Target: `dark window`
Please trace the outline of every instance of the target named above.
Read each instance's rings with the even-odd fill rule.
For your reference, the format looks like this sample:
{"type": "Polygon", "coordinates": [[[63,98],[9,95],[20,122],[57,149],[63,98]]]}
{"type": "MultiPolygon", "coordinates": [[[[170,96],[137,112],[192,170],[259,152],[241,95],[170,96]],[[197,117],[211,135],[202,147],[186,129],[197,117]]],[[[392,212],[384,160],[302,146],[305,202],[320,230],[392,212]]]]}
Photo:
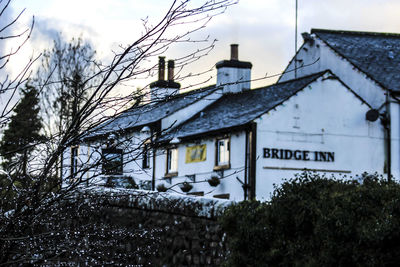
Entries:
{"type": "Polygon", "coordinates": [[[145,144],[143,148],[143,159],[142,168],[150,168],[150,148],[148,144],[145,144]]]}
{"type": "Polygon", "coordinates": [[[103,149],[102,152],[102,170],[103,174],[112,175],[119,175],[123,174],[123,156],[122,149],[108,148],[110,149],[103,149]]]}
{"type": "Polygon", "coordinates": [[[78,164],[79,148],[78,146],[74,146],[72,147],[71,148],[71,165],[70,174],[71,178],[75,177],[77,173],[78,169],[78,164]]]}

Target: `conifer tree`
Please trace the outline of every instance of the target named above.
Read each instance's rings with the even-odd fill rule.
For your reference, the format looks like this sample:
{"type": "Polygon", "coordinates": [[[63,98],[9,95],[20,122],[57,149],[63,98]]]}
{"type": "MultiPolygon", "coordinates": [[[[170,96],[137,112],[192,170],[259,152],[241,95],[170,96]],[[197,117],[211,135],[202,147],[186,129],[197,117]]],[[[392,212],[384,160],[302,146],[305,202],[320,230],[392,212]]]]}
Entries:
{"type": "Polygon", "coordinates": [[[21,89],[21,97],[20,101],[16,106],[7,128],[4,132],[0,144],[0,154],[2,157],[2,166],[8,173],[13,174],[26,176],[27,172],[30,155],[38,141],[42,139],[40,132],[42,125],[39,113],[40,109],[39,105],[38,90],[33,86],[26,84],[25,88],[21,89]]]}

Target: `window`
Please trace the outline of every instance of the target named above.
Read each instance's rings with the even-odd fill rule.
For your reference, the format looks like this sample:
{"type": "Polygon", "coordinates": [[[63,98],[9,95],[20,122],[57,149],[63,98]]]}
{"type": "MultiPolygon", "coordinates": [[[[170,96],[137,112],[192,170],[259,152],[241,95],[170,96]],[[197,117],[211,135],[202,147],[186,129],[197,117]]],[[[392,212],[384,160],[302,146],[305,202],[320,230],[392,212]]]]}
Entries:
{"type": "Polygon", "coordinates": [[[230,145],[229,138],[226,138],[222,139],[217,139],[216,144],[216,167],[229,168],[230,162],[230,145]]]}
{"type": "Polygon", "coordinates": [[[71,163],[70,168],[71,166],[70,173],[70,177],[72,178],[76,176],[78,169],[78,159],[79,153],[78,155],[79,147],[77,146],[72,146],[71,149],[71,163]]]}
{"type": "Polygon", "coordinates": [[[150,149],[149,144],[145,144],[143,148],[143,157],[142,168],[150,168],[150,149]]]}
{"type": "Polygon", "coordinates": [[[178,149],[176,148],[172,148],[167,150],[167,174],[171,175],[175,175],[177,174],[178,162],[178,149]]]}
{"type": "Polygon", "coordinates": [[[111,148],[107,149],[103,149],[102,152],[102,170],[103,174],[112,175],[122,175],[123,173],[123,154],[121,149],[111,148]]]}

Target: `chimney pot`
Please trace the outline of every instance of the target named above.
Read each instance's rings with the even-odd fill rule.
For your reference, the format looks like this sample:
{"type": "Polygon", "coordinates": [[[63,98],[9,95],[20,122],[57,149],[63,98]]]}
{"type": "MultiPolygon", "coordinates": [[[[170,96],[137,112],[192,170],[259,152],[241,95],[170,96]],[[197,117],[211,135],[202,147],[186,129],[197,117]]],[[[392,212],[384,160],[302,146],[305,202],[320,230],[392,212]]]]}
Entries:
{"type": "Polygon", "coordinates": [[[165,57],[160,56],[159,59],[159,65],[158,63],[159,71],[159,75],[158,80],[162,81],[165,80],[165,57]]]}
{"type": "Polygon", "coordinates": [[[169,81],[173,81],[174,79],[174,60],[169,60],[168,63],[168,79],[169,81]]]}
{"type": "Polygon", "coordinates": [[[231,60],[239,60],[238,57],[238,44],[231,44],[231,60]]]}

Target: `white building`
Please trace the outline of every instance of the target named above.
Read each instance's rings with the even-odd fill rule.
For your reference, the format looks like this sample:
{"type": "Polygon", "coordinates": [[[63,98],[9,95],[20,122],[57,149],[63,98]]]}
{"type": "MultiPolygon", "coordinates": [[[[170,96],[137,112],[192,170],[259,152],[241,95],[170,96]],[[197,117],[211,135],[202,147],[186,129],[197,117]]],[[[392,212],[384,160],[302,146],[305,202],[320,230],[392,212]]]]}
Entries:
{"type": "Polygon", "coordinates": [[[217,62],[217,84],[179,95],[179,85],[173,81],[173,62],[169,61],[168,80],[164,80],[164,58],[160,59],[159,80],[151,85],[153,99],[157,95],[162,98],[150,104],[134,107],[92,132],[78,148],[71,148],[72,154],[66,155],[65,170],[75,170],[98,162],[97,166],[90,168],[85,177],[98,177],[97,182],[108,177],[118,177],[133,180],[143,188],[160,190],[164,187],[177,192],[190,189],[188,194],[203,195],[239,200],[251,198],[268,199],[274,184],[280,184],[283,178],[292,178],[294,174],[307,170],[330,174],[352,176],[366,172],[375,172],[398,177],[399,167],[399,137],[400,133],[397,79],[400,79],[399,64],[400,35],[313,30],[311,34],[303,34],[305,41],[277,84],[250,90],[251,63],[238,60],[237,44],[231,46],[231,59],[217,62]]]}

